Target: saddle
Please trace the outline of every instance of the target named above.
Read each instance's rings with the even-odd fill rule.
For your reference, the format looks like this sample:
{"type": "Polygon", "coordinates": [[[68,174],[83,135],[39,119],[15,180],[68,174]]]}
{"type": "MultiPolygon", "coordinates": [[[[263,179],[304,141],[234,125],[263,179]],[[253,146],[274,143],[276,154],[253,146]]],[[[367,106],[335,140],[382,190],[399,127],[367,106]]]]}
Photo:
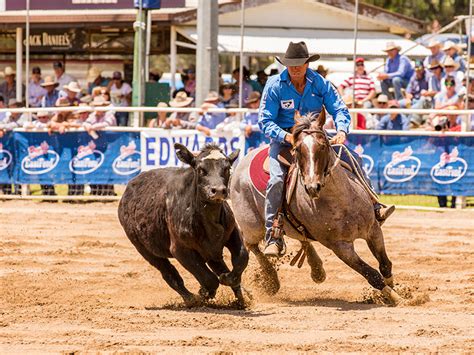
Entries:
{"type": "MultiPolygon", "coordinates": [[[[253,186],[264,198],[266,194],[266,188],[270,177],[269,170],[269,145],[259,148],[249,165],[249,175],[253,186]]],[[[297,177],[297,169],[293,163],[294,159],[290,149],[284,149],[278,157],[278,161],[290,169],[286,178],[286,184],[285,188],[286,194],[286,202],[289,204],[296,185],[297,177]]],[[[340,165],[349,171],[355,173],[353,167],[343,161],[340,161],[340,165]]]]}
{"type": "MultiPolygon", "coordinates": [[[[261,148],[253,158],[249,166],[249,175],[253,186],[264,198],[266,194],[266,188],[270,177],[269,168],[269,146],[265,146],[261,148]]],[[[278,159],[283,165],[289,168],[289,170],[285,182],[286,200],[288,204],[296,187],[297,173],[294,163],[293,165],[294,160],[290,149],[285,149],[279,154],[278,159]]]]}

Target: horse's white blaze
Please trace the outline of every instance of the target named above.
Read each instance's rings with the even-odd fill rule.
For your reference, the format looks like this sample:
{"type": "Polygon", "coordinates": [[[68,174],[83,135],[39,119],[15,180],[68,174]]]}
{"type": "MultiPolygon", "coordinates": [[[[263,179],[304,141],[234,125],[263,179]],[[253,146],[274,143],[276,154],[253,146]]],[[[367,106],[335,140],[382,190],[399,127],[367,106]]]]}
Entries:
{"type": "Polygon", "coordinates": [[[309,162],[310,160],[309,176],[312,180],[314,176],[315,165],[314,167],[313,150],[314,139],[311,135],[307,135],[303,140],[304,145],[305,144],[309,151],[309,162]]]}
{"type": "Polygon", "coordinates": [[[226,157],[223,153],[218,150],[212,150],[210,154],[203,158],[202,160],[211,159],[218,160],[222,159],[226,159],[226,157]]]}

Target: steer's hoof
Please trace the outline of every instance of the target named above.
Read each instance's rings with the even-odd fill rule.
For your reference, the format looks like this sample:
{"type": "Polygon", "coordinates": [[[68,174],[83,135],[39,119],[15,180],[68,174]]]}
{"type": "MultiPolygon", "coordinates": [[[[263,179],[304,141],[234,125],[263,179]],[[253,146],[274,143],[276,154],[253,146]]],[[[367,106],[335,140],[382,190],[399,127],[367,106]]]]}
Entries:
{"type": "Polygon", "coordinates": [[[382,293],[387,300],[388,298],[388,300],[392,306],[397,306],[402,304],[404,300],[403,299],[403,298],[398,295],[390,286],[386,286],[382,289],[382,293]]]}
{"type": "Polygon", "coordinates": [[[186,307],[192,308],[193,307],[197,307],[202,305],[203,301],[201,297],[197,295],[191,294],[190,295],[184,298],[183,297],[186,307]]]}
{"type": "Polygon", "coordinates": [[[231,272],[223,274],[222,273],[219,277],[219,282],[223,285],[231,287],[237,287],[240,283],[240,277],[236,275],[231,272]]]}
{"type": "Polygon", "coordinates": [[[199,296],[200,296],[202,300],[208,300],[214,298],[216,294],[217,289],[213,290],[209,290],[203,287],[201,287],[199,291],[199,296]]]}

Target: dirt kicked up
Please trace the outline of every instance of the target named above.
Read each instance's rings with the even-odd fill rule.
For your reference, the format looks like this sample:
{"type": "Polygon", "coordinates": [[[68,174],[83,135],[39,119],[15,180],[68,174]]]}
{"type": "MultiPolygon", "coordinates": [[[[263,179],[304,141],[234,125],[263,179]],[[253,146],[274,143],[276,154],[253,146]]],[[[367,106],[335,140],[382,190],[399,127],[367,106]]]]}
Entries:
{"type": "MultiPolygon", "coordinates": [[[[182,306],[180,297],[165,284],[159,272],[145,262],[125,237],[116,216],[117,204],[59,204],[28,202],[0,202],[0,353],[91,352],[162,352],[175,353],[252,352],[357,351],[362,352],[411,351],[474,352],[474,213],[461,211],[431,212],[397,211],[384,227],[387,250],[394,266],[394,275],[401,291],[410,299],[404,305],[394,308],[373,303],[373,294],[364,279],[346,266],[329,251],[320,245],[315,245],[325,264],[328,279],[322,284],[312,283],[307,264],[301,269],[284,264],[279,267],[282,289],[275,297],[261,296],[252,281],[256,263],[252,256],[243,282],[255,299],[247,310],[235,310],[227,305],[232,296],[230,289],[220,287],[216,302],[206,307],[187,309],[182,306]]],[[[376,268],[376,263],[364,242],[355,244],[363,259],[376,268]]],[[[187,272],[182,271],[185,281],[196,292],[198,285],[187,272]]],[[[290,243],[290,252],[297,249],[296,243],[290,243]]]]}

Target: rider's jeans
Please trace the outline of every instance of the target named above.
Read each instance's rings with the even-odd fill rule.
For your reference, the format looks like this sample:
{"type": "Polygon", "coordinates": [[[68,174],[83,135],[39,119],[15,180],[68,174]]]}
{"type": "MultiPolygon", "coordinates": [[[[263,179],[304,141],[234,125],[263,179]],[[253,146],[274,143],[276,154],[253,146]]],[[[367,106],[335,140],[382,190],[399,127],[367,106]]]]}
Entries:
{"type": "Polygon", "coordinates": [[[277,213],[282,204],[284,198],[283,193],[285,178],[288,171],[287,167],[280,163],[277,158],[281,150],[290,147],[290,144],[286,143],[282,143],[272,140],[270,144],[269,155],[269,165],[270,179],[268,183],[266,191],[265,210],[265,226],[266,230],[265,239],[269,238],[273,223],[277,213]]]}

